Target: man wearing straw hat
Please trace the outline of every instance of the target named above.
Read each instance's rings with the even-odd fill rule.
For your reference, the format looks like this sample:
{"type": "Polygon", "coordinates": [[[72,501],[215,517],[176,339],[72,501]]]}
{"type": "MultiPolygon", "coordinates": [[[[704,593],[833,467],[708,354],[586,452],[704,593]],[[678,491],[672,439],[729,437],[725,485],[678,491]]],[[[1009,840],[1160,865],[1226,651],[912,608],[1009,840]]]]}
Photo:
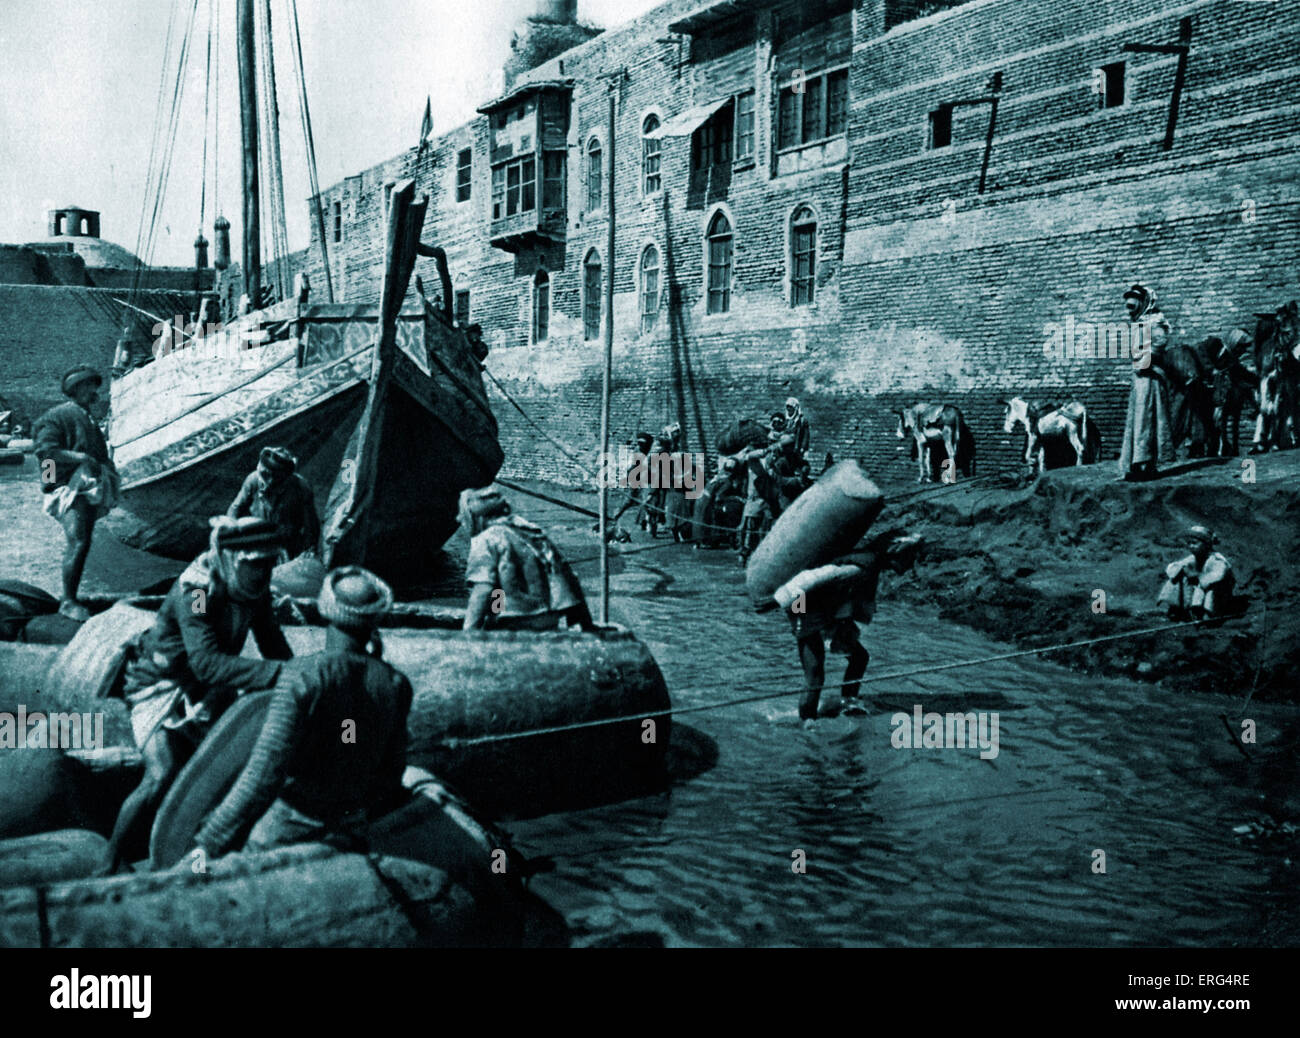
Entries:
{"type": "Polygon", "coordinates": [[[70,400],[49,410],[36,421],[33,435],[35,455],[39,462],[44,511],[62,524],[66,539],[62,570],[62,596],[58,610],[62,616],[84,623],[90,614],[78,600],[79,587],[92,540],[94,524],[116,506],[119,489],[118,475],[102,432],[90,414],[103,383],[102,375],[88,365],[78,365],[65,374],[60,388],[70,400]]]}
{"type": "Polygon", "coordinates": [[[219,717],[241,692],[272,687],[292,652],[275,617],[270,592],[271,571],[281,549],[275,526],[267,520],[251,517],[235,520],[224,516],[213,518],[210,548],[182,573],[161,605],[152,627],[128,647],[123,697],[130,706],[132,730],[145,763],[144,777],[122,806],[110,840],[106,871],[121,867],[123,847],[146,832],[153,813],[180,768],[219,717]],[[264,657],[261,661],[240,655],[251,630],[264,657]]]}
{"type": "Polygon", "coordinates": [[[512,513],[509,505],[495,486],[461,493],[459,519],[471,539],[466,574],[470,595],[463,630],[553,630],[565,625],[588,630],[594,626],[580,583],[557,548],[538,526],[512,513]]]}
{"type": "Polygon", "coordinates": [[[403,798],[402,774],[406,766],[407,719],[413,696],[411,683],[400,671],[381,660],[373,643],[374,630],[392,608],[393,596],[388,584],[362,568],[350,566],[329,572],[317,601],[320,614],[329,624],[324,651],[289,663],[276,683],[263,727],[244,771],[194,839],[207,858],[231,851],[240,834],[252,824],[244,849],[259,850],[296,843],[341,839],[347,846],[350,833],[398,806],[403,798]]]}

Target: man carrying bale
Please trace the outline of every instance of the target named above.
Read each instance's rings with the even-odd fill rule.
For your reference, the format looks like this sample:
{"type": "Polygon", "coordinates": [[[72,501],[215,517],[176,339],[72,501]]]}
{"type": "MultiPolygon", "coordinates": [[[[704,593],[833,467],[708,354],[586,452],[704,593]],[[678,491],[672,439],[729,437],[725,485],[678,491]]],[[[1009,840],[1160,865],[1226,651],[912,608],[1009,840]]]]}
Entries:
{"type": "Polygon", "coordinates": [[[580,583],[565,560],[540,527],[512,513],[509,505],[495,486],[461,493],[459,521],[471,538],[466,577],[470,592],[463,630],[553,630],[565,625],[588,630],[594,626],[580,583]]]}
{"type": "Polygon", "coordinates": [[[90,366],[81,365],[64,374],[60,388],[70,400],[49,410],[37,420],[34,430],[34,452],[40,464],[43,510],[62,524],[66,539],[62,570],[62,597],[58,610],[61,615],[81,623],[89,618],[89,612],[78,600],[78,593],[96,522],[116,506],[119,490],[118,473],[109,456],[107,442],[91,414],[103,382],[102,376],[90,366]]]}
{"type": "Polygon", "coordinates": [[[152,627],[127,648],[124,697],[131,708],[131,725],[146,766],[142,781],[123,804],[110,840],[106,872],[122,866],[122,849],[148,829],[152,815],[177,773],[215,722],[241,692],[272,687],[281,673],[281,662],[293,654],[274,615],[270,593],[271,570],[281,549],[275,526],[267,520],[251,517],[235,520],[222,516],[214,519],[209,549],[182,573],[163,602],[152,627]],[[240,656],[250,629],[264,657],[263,661],[240,656]]]}
{"type": "Polygon", "coordinates": [[[829,637],[830,651],[847,655],[848,660],[841,689],[843,712],[862,713],[858,701],[859,685],[870,659],[868,650],[859,642],[857,622],[869,623],[873,617],[879,577],[886,567],[898,575],[908,571],[914,564],[923,543],[921,537],[892,530],[878,536],[851,553],[838,557],[827,565],[801,571],[775,591],[774,600],[785,609],[797,642],[805,679],[805,691],[799,706],[799,717],[807,722],[816,718],[825,676],[825,642],[829,637]]]}
{"type": "Polygon", "coordinates": [[[328,573],[317,602],[321,616],[329,623],[324,651],[286,664],[275,686],[261,733],[239,778],[196,835],[195,844],[209,858],[234,850],[240,837],[251,826],[244,848],[262,850],[296,843],[341,839],[346,845],[350,833],[400,805],[404,795],[402,776],[406,765],[407,719],[413,696],[411,683],[400,671],[381,660],[374,630],[392,607],[393,595],[387,583],[360,567],[345,567],[328,573]]]}

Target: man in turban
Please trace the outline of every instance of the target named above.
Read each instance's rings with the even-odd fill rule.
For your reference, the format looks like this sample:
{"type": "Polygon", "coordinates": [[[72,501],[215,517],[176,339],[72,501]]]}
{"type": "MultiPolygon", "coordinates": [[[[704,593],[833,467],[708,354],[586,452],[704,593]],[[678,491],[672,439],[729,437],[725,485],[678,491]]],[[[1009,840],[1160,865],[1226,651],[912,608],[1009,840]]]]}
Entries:
{"type": "Polygon", "coordinates": [[[471,592],[464,622],[464,630],[486,629],[547,630],[559,628],[563,622],[586,630],[594,626],[581,586],[564,557],[539,527],[512,513],[509,505],[495,486],[461,493],[459,520],[471,538],[466,577],[471,592]]]}
{"type": "Polygon", "coordinates": [[[1125,307],[1134,326],[1133,373],[1119,464],[1121,478],[1136,481],[1155,478],[1158,464],[1170,464],[1175,460],[1166,376],[1161,363],[1170,332],[1169,326],[1156,306],[1154,292],[1141,285],[1135,285],[1123,294],[1125,307]]]}
{"type": "Polygon", "coordinates": [[[225,514],[232,518],[251,516],[268,520],[276,525],[283,550],[281,561],[288,561],[305,554],[313,555],[318,551],[321,527],[311,488],[296,472],[296,458],[283,447],[270,446],[261,451],[257,467],[244,481],[239,492],[225,514]]]}
{"type": "Polygon", "coordinates": [[[91,415],[91,409],[98,401],[103,377],[89,365],[80,365],[64,374],[61,389],[70,400],[47,411],[37,420],[33,434],[35,455],[38,459],[44,511],[62,524],[66,539],[62,569],[62,596],[58,611],[67,618],[85,622],[90,612],[78,600],[79,587],[93,537],[94,524],[116,506],[119,490],[118,473],[110,458],[104,435],[91,415]]]}
{"type": "Polygon", "coordinates": [[[108,869],[113,871],[122,865],[122,848],[146,832],[154,812],[178,771],[228,706],[242,692],[272,687],[280,674],[282,662],[293,654],[275,617],[270,592],[270,574],[281,549],[274,524],[254,516],[235,520],[223,516],[213,519],[209,550],[188,566],[166,596],[151,627],[128,646],[123,697],[130,706],[133,735],[144,759],[145,773],[138,788],[125,800],[110,840],[108,869]],[[261,661],[240,655],[250,630],[265,659],[261,661]]]}
{"type": "Polygon", "coordinates": [[[1204,525],[1193,525],[1188,530],[1188,555],[1166,567],[1166,580],[1157,601],[1158,606],[1164,607],[1171,620],[1199,620],[1230,612],[1239,604],[1234,594],[1235,579],[1228,559],[1214,549],[1218,538],[1204,525]]]}
{"type": "Polygon", "coordinates": [[[329,572],[317,601],[320,614],[329,623],[324,651],[287,663],[274,688],[264,725],[244,770],[220,805],[210,814],[194,841],[208,858],[228,853],[251,825],[244,849],[261,850],[301,842],[339,840],[348,847],[350,834],[399,805],[404,796],[402,777],[406,765],[407,719],[413,696],[411,683],[400,671],[380,659],[371,638],[393,605],[392,591],[382,580],[360,567],[346,567],[329,572]]]}

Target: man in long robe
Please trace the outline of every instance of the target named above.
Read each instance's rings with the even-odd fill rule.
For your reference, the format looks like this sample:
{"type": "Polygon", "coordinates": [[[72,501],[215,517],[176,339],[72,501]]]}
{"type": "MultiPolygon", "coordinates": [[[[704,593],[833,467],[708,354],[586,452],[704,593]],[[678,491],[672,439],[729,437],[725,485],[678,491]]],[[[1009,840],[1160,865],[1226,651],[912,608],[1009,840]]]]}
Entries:
{"type": "Polygon", "coordinates": [[[1155,306],[1155,294],[1141,285],[1136,285],[1125,294],[1125,303],[1136,335],[1148,338],[1144,346],[1134,352],[1132,381],[1119,463],[1121,478],[1134,481],[1154,478],[1159,464],[1171,464],[1174,459],[1172,428],[1169,414],[1168,387],[1159,360],[1168,336],[1168,326],[1155,306]]]}

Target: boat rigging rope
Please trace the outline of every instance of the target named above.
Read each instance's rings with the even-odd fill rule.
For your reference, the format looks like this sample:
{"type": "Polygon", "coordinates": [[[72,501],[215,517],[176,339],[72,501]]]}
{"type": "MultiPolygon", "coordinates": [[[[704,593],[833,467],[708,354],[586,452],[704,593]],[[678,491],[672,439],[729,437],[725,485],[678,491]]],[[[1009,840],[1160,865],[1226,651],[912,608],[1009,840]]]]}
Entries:
{"type": "MultiPolygon", "coordinates": [[[[451,749],[501,742],[616,724],[636,723],[659,717],[679,717],[687,714],[702,713],[781,698],[805,692],[807,687],[803,684],[778,691],[730,699],[720,702],[569,723],[516,732],[508,732],[470,738],[448,738],[440,744],[451,749]]],[[[1066,643],[993,654],[972,659],[924,665],[883,674],[864,675],[857,684],[871,684],[1069,650],[1136,637],[1170,632],[1175,630],[1201,626],[1216,621],[1203,619],[1163,625],[1107,635],[1066,643]]],[[[1230,619],[1239,619],[1255,614],[1253,609],[1230,619]]]]}
{"type": "Polygon", "coordinates": [[[326,229],[324,220],[313,136],[305,80],[305,73],[296,0],[286,0],[288,14],[287,21],[291,33],[293,62],[299,97],[299,112],[303,133],[310,182],[323,270],[325,279],[327,303],[335,302],[326,229]]]}
{"type": "Polygon", "coordinates": [[[146,166],[146,179],[142,200],[140,217],[134,251],[135,259],[131,290],[132,295],[138,292],[143,266],[142,256],[146,222],[154,177],[154,169],[162,135],[163,115],[167,81],[167,72],[171,64],[177,7],[169,6],[168,22],[165,38],[163,55],[159,67],[159,80],[150,148],[146,166]]]}
{"type": "Polygon", "coordinates": [[[209,23],[207,40],[204,87],[204,108],[202,152],[200,186],[200,211],[198,225],[200,235],[202,235],[206,220],[206,199],[208,163],[209,120],[212,94],[212,68],[214,21],[215,16],[214,5],[215,0],[209,0],[208,9],[208,17],[209,23]]]}

